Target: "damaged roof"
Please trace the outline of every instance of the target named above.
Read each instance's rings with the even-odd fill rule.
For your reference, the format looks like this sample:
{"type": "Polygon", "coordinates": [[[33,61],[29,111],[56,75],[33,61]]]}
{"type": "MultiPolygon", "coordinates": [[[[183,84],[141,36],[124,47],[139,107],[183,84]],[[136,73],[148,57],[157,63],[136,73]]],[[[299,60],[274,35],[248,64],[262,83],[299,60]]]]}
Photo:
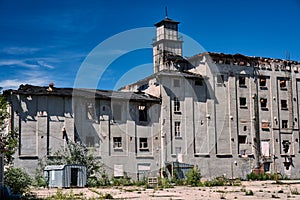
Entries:
{"type": "Polygon", "coordinates": [[[52,87],[50,90],[50,87],[36,86],[35,86],[27,84],[25,85],[20,85],[19,89],[15,90],[8,90],[4,91],[4,95],[8,96],[14,94],[19,95],[23,95],[50,96],[56,96],[83,97],[87,98],[106,99],[108,100],[113,99],[121,99],[133,101],[145,101],[160,102],[160,98],[155,97],[141,92],[132,92],[114,91],[110,90],[88,89],[60,88],[52,87]]]}
{"type": "Polygon", "coordinates": [[[287,60],[271,58],[262,57],[250,56],[243,55],[238,53],[236,54],[228,54],[212,52],[205,52],[203,53],[197,54],[193,56],[188,58],[188,60],[192,60],[198,58],[196,57],[201,57],[207,55],[214,59],[227,59],[236,60],[253,61],[257,61],[255,62],[264,61],[283,62],[298,64],[300,64],[300,62],[298,61],[287,60]]]}

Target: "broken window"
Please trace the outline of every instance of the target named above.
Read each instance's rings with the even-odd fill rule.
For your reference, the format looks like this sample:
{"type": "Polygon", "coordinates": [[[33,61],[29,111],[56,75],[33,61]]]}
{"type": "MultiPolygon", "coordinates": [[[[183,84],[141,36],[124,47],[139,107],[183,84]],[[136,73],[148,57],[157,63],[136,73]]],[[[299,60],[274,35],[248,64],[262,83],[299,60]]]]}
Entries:
{"type": "Polygon", "coordinates": [[[116,149],[121,149],[122,147],[122,138],[120,137],[114,137],[113,140],[113,148],[116,149]]]}
{"type": "Polygon", "coordinates": [[[114,104],[113,107],[113,119],[119,121],[122,119],[122,114],[121,116],[122,110],[122,108],[120,104],[114,104]]]}
{"type": "Polygon", "coordinates": [[[246,80],[245,76],[240,76],[239,79],[239,86],[242,87],[246,85],[246,80]]]}
{"type": "Polygon", "coordinates": [[[139,138],[139,147],[140,151],[147,151],[149,149],[148,144],[148,139],[146,138],[139,138]]]}
{"type": "Polygon", "coordinates": [[[239,135],[238,138],[238,143],[241,144],[246,144],[247,138],[247,136],[243,135],[239,135]]]}
{"type": "Polygon", "coordinates": [[[264,77],[260,77],[259,82],[259,86],[262,87],[266,87],[266,78],[264,77]]]}
{"type": "Polygon", "coordinates": [[[176,121],[178,122],[175,122],[175,129],[174,133],[175,137],[181,137],[180,126],[180,122],[176,121]]]}
{"type": "Polygon", "coordinates": [[[176,97],[174,97],[174,112],[180,112],[180,102],[178,98],[176,97]]]}
{"type": "Polygon", "coordinates": [[[138,106],[139,114],[139,121],[147,121],[147,107],[144,105],[140,105],[138,106]]]}
{"type": "Polygon", "coordinates": [[[265,121],[264,120],[261,124],[262,129],[269,129],[269,122],[265,121]]]}
{"type": "Polygon", "coordinates": [[[246,100],[246,98],[244,97],[240,97],[240,107],[244,108],[247,107],[246,100]]]}
{"type": "Polygon", "coordinates": [[[282,120],[282,128],[288,128],[288,120],[282,120]]]}
{"type": "Polygon", "coordinates": [[[287,153],[289,152],[289,148],[290,144],[289,140],[283,140],[282,144],[283,150],[286,154],[287,153]]]}
{"type": "Polygon", "coordinates": [[[282,79],[281,81],[280,79],[280,89],[286,89],[286,80],[282,79]]]}
{"type": "Polygon", "coordinates": [[[173,82],[173,86],[176,87],[180,87],[180,80],[178,79],[174,79],[173,82]]]}
{"type": "Polygon", "coordinates": [[[267,99],[265,98],[261,98],[260,100],[260,104],[262,109],[266,109],[267,107],[267,99]]]}
{"type": "Polygon", "coordinates": [[[217,84],[223,84],[224,82],[224,75],[218,74],[217,77],[217,84]]]}
{"type": "Polygon", "coordinates": [[[287,110],[288,108],[287,104],[287,100],[281,100],[281,109],[283,110],[287,110]]]}

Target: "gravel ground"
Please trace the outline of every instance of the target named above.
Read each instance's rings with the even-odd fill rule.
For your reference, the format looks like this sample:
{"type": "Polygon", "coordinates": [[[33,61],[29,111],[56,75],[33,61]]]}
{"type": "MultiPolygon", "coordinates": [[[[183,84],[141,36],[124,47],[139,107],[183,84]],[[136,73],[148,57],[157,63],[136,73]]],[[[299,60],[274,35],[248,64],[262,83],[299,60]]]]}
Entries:
{"type": "MultiPolygon", "coordinates": [[[[230,186],[208,187],[198,187],[176,186],[173,188],[163,189],[145,189],[142,187],[131,186],[102,188],[83,188],[63,189],[62,192],[66,194],[72,193],[80,199],[97,198],[106,194],[111,194],[114,199],[133,199],[152,200],[157,199],[178,200],[183,199],[194,200],[203,199],[207,200],[224,199],[241,199],[239,200],[248,199],[292,199],[290,200],[300,199],[300,181],[285,181],[281,184],[277,184],[273,181],[244,181],[241,186],[230,186]],[[253,194],[251,196],[251,190],[253,194]]],[[[31,190],[40,197],[49,197],[57,193],[57,188],[52,188],[50,189],[45,189],[31,190]]]]}

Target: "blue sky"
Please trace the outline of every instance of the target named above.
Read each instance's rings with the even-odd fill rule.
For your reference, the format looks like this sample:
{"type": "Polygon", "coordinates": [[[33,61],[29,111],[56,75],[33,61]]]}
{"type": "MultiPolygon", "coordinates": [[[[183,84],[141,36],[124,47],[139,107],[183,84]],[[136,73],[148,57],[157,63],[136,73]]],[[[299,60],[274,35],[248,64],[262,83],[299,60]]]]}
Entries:
{"type": "MultiPolygon", "coordinates": [[[[239,53],[247,55],[285,59],[287,50],[290,55],[290,59],[300,61],[300,0],[271,1],[211,0],[188,1],[170,0],[153,0],[149,1],[135,0],[84,0],[0,0],[0,86],[6,88],[16,88],[21,84],[47,85],[53,81],[56,87],[73,87],[79,70],[90,53],[110,38],[126,31],[144,27],[151,27],[165,17],[165,6],[168,5],[168,17],[181,22],[178,28],[180,32],[196,41],[208,52],[239,53]]],[[[118,55],[114,61],[104,68],[102,74],[95,86],[101,89],[115,89],[122,85],[139,79],[152,73],[152,52],[151,47],[152,39],[155,35],[153,31],[149,31],[149,34],[142,34],[149,47],[127,52],[120,48],[118,43],[114,43],[111,49],[102,49],[101,58],[114,54],[118,55]]],[[[198,53],[198,49],[185,43],[184,53],[186,57],[198,53]]],[[[136,41],[124,38],[124,45],[136,41]]],[[[95,66],[103,67],[99,59],[95,66]]]]}

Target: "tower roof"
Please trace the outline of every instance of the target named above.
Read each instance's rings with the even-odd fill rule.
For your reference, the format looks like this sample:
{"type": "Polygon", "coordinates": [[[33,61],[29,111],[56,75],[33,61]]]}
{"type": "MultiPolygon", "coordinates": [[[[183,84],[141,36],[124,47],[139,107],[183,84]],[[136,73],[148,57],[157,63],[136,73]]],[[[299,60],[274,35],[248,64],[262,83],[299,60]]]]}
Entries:
{"type": "Polygon", "coordinates": [[[171,23],[175,24],[179,24],[180,22],[175,21],[167,17],[166,18],[159,22],[154,25],[157,27],[158,27],[165,24],[170,24],[171,23]]]}

